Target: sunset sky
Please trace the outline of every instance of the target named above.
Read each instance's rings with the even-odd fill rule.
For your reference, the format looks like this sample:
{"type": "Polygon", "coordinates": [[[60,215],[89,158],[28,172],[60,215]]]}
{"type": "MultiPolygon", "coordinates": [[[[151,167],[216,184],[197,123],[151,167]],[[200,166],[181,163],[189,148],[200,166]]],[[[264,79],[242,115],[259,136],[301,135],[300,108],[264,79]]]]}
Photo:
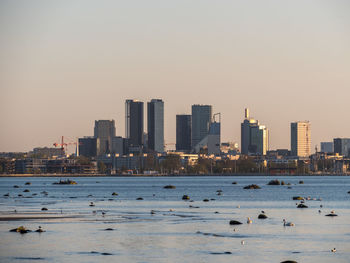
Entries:
{"type": "Polygon", "coordinates": [[[175,143],[175,114],[191,113],[191,104],[212,104],[214,112],[222,112],[222,141],[237,141],[240,145],[240,124],[244,117],[244,107],[250,107],[251,115],[270,129],[270,149],[290,148],[290,121],[307,120],[311,122],[313,147],[321,141],[330,141],[335,137],[350,137],[350,1],[322,1],[260,1],[191,1],[187,0],[165,1],[91,1],[85,0],[35,1],[1,0],[0,5],[0,151],[27,151],[35,147],[51,146],[63,135],[72,141],[77,137],[93,135],[94,119],[115,119],[117,135],[125,136],[125,99],[138,99],[146,102],[153,98],[162,98],[165,104],[165,143],[175,143]]]}

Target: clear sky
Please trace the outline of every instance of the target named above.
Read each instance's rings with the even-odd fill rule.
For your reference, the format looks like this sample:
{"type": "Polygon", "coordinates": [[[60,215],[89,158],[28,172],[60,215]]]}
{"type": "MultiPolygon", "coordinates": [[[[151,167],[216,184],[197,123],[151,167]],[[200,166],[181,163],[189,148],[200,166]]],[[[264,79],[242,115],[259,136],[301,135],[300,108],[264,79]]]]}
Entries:
{"type": "Polygon", "coordinates": [[[270,148],[290,148],[290,121],[309,120],[312,126],[312,145],[338,137],[350,137],[350,1],[324,0],[296,1],[245,1],[191,1],[187,0],[165,1],[91,1],[87,0],[33,1],[1,0],[0,8],[0,151],[27,151],[38,146],[50,146],[63,135],[72,140],[76,137],[93,135],[94,119],[115,119],[118,135],[125,136],[125,99],[139,99],[146,102],[153,98],[162,98],[165,103],[165,138],[167,143],[175,143],[175,114],[190,113],[192,104],[212,104],[215,112],[222,112],[222,141],[240,141],[240,122],[244,119],[244,107],[250,107],[251,115],[270,129],[270,148]]]}

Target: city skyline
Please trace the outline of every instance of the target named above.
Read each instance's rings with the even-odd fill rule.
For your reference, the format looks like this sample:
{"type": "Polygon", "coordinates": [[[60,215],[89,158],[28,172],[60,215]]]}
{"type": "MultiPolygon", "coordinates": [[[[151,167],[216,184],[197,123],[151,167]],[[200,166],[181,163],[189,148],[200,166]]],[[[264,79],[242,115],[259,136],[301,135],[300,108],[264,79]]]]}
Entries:
{"type": "Polygon", "coordinates": [[[191,114],[191,104],[212,104],[214,111],[222,114],[221,141],[231,141],[240,142],[240,126],[243,108],[250,108],[256,118],[268,127],[270,134],[269,149],[290,148],[290,122],[308,120],[312,125],[312,151],[320,142],[349,137],[350,123],[342,121],[347,118],[350,81],[350,4],[346,1],[289,3],[252,1],[218,2],[203,1],[199,4],[182,1],[158,3],[154,1],[134,3],[118,2],[62,1],[48,4],[43,1],[33,1],[29,2],[5,1],[0,2],[0,33],[1,43],[0,85],[2,94],[0,98],[0,151],[28,151],[36,147],[52,146],[62,135],[73,140],[93,133],[92,127],[95,120],[115,119],[118,136],[125,136],[124,103],[126,98],[134,98],[146,102],[153,98],[162,98],[166,106],[164,114],[164,135],[166,143],[176,143],[176,114],[191,114]]]}

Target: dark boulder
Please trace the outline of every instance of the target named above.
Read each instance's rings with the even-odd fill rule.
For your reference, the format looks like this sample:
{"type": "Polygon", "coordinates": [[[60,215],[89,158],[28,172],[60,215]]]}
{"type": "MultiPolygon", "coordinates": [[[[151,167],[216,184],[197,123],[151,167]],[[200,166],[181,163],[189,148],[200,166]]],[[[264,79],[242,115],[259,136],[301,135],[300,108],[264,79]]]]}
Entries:
{"type": "Polygon", "coordinates": [[[324,216],[333,217],[339,216],[338,215],[334,213],[331,213],[324,216]]]}
{"type": "Polygon", "coordinates": [[[145,200],[141,197],[139,197],[135,200],[145,200]]]}
{"type": "Polygon", "coordinates": [[[43,211],[48,211],[48,208],[44,207],[40,210],[43,211]]]}
{"type": "Polygon", "coordinates": [[[14,185],[13,188],[19,188],[19,186],[18,185],[14,185]]]}
{"type": "Polygon", "coordinates": [[[23,234],[30,232],[32,231],[28,229],[27,229],[23,226],[21,226],[14,229],[11,229],[10,232],[17,232],[23,234]]]}
{"type": "Polygon", "coordinates": [[[203,199],[203,202],[209,202],[209,199],[203,199]]]}
{"type": "Polygon", "coordinates": [[[308,206],[304,204],[298,204],[297,208],[308,208],[308,206]]]}
{"type": "Polygon", "coordinates": [[[304,184],[304,181],[300,180],[302,181],[299,181],[299,184],[304,184]]]}
{"type": "Polygon", "coordinates": [[[232,184],[236,184],[238,183],[234,181],[233,183],[232,181],[232,184]]]}
{"type": "Polygon", "coordinates": [[[275,179],[277,180],[272,180],[267,184],[270,185],[280,185],[281,184],[279,180],[275,179]]]}
{"type": "Polygon", "coordinates": [[[261,189],[261,187],[255,184],[251,184],[251,185],[246,186],[242,189],[261,189]]]}
{"type": "Polygon", "coordinates": [[[26,182],[25,185],[31,185],[31,182],[26,182]]]}
{"type": "Polygon", "coordinates": [[[30,190],[26,189],[22,192],[30,192],[30,190]]]}
{"type": "Polygon", "coordinates": [[[230,220],[229,224],[232,225],[238,225],[243,224],[241,222],[234,220],[230,220]]]}
{"type": "Polygon", "coordinates": [[[295,196],[294,195],[293,200],[304,200],[304,198],[300,196],[295,196]]]}
{"type": "Polygon", "coordinates": [[[114,192],[113,191],[112,196],[118,196],[118,193],[114,192]]]}
{"type": "Polygon", "coordinates": [[[115,229],[111,228],[106,228],[105,231],[113,231],[115,229]]]}
{"type": "Polygon", "coordinates": [[[182,200],[189,200],[191,198],[187,195],[183,195],[182,200]]]}
{"type": "Polygon", "coordinates": [[[173,185],[167,185],[162,188],[166,189],[175,189],[177,188],[173,185]]]}
{"type": "Polygon", "coordinates": [[[264,214],[262,213],[258,215],[258,219],[267,219],[268,217],[264,214]]]}
{"type": "Polygon", "coordinates": [[[292,260],[288,260],[281,262],[282,263],[298,263],[296,261],[292,260]]]}

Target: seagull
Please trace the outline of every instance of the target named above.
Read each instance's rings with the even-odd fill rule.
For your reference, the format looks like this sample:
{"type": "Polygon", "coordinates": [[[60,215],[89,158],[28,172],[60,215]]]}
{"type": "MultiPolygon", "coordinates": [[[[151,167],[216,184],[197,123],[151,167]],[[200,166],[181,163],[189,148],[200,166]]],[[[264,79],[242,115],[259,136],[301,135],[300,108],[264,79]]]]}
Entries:
{"type": "Polygon", "coordinates": [[[284,226],[295,226],[295,224],[291,222],[287,222],[285,221],[287,220],[283,219],[284,226]]]}
{"type": "Polygon", "coordinates": [[[252,222],[252,221],[248,216],[247,220],[247,224],[251,224],[252,222]]]}
{"type": "Polygon", "coordinates": [[[245,243],[244,239],[243,241],[242,239],[241,244],[244,245],[245,243]]]}

